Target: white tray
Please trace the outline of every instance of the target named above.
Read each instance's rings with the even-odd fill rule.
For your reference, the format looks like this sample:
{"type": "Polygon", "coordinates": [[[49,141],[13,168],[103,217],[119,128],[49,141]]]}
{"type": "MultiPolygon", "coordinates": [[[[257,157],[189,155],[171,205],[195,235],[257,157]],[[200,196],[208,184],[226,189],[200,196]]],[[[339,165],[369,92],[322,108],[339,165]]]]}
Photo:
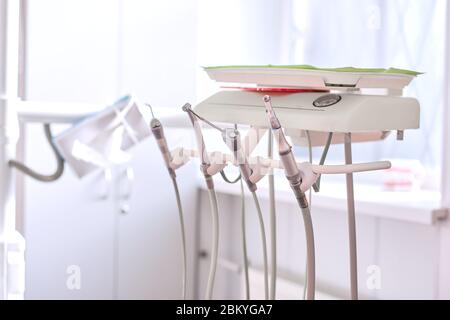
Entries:
{"type": "Polygon", "coordinates": [[[211,79],[219,82],[238,83],[249,83],[261,86],[288,87],[296,87],[320,89],[361,88],[381,88],[401,90],[409,84],[416,76],[412,75],[399,73],[367,72],[344,72],[281,67],[282,68],[272,67],[213,67],[205,69],[211,79]]]}

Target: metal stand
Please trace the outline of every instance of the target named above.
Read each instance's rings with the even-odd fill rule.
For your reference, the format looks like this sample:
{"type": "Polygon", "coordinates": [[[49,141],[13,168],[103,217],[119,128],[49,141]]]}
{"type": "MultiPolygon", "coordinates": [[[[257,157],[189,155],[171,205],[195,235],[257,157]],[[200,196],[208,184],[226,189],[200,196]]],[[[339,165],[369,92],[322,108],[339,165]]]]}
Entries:
{"type": "MultiPolygon", "coordinates": [[[[275,186],[274,173],[272,169],[268,174],[269,184],[270,213],[270,226],[271,248],[271,275],[270,282],[271,280],[270,291],[270,300],[276,300],[276,292],[277,270],[277,261],[276,224],[276,216],[275,193],[275,186]]],[[[268,158],[273,159],[273,137],[269,131],[268,138],[268,158]]]]}
{"type": "MultiPolygon", "coordinates": [[[[351,300],[358,300],[358,290],[357,267],[357,255],[356,232],[355,209],[354,198],[353,177],[353,173],[347,173],[346,176],[347,201],[348,219],[349,244],[350,264],[350,272],[351,294],[351,300]]],[[[352,162],[351,135],[352,133],[345,133],[345,164],[351,164],[352,162]]]]}
{"type": "Polygon", "coordinates": [[[24,262],[24,250],[25,243],[23,237],[16,231],[14,181],[13,173],[8,164],[9,160],[15,158],[15,149],[19,134],[18,120],[15,108],[18,99],[19,53],[19,32],[20,2],[15,0],[0,0],[0,299],[22,299],[24,294],[24,281],[25,277],[24,262]]]}

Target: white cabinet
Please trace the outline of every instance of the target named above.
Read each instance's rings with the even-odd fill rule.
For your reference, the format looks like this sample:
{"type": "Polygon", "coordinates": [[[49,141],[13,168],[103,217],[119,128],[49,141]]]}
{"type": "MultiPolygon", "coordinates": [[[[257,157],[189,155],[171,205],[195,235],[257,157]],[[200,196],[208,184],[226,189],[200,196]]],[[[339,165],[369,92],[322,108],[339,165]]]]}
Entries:
{"type": "MultiPolygon", "coordinates": [[[[68,169],[59,181],[45,184],[26,178],[23,198],[24,208],[24,235],[27,241],[26,260],[26,298],[112,298],[114,202],[111,195],[106,199],[102,199],[100,193],[105,193],[105,182],[102,175],[95,174],[80,180],[68,169]],[[79,266],[81,277],[81,290],[69,290],[66,285],[68,278],[67,269],[71,266],[79,266]]],[[[118,1],[66,1],[45,0],[37,2],[28,0],[27,21],[26,66],[26,99],[45,101],[104,102],[113,99],[116,87],[118,1]]],[[[55,165],[52,152],[47,146],[41,125],[26,125],[26,163],[40,172],[52,172],[55,165]]]]}
{"type": "MultiPolygon", "coordinates": [[[[113,267],[114,219],[115,209],[111,191],[106,191],[105,178],[99,171],[80,180],[69,169],[58,181],[51,183],[41,183],[26,177],[24,216],[24,234],[26,241],[26,299],[40,299],[113,298],[113,267]],[[80,270],[80,290],[66,284],[76,268],[80,270]]],[[[27,132],[28,141],[26,147],[27,158],[26,162],[40,172],[53,172],[55,164],[51,150],[47,146],[41,125],[28,125],[27,132]]]]}
{"type": "MultiPolygon", "coordinates": [[[[41,183],[26,177],[24,231],[27,243],[26,258],[26,298],[31,299],[89,299],[93,298],[108,299],[114,298],[127,299],[178,298],[181,290],[181,250],[178,214],[172,185],[154,140],[149,138],[132,150],[133,160],[129,165],[113,169],[111,180],[100,170],[79,180],[68,167],[60,180],[52,183],[41,183]],[[73,280],[79,270],[80,287],[73,286],[73,280]],[[127,173],[133,172],[134,178],[127,173]]],[[[194,236],[195,204],[197,191],[195,173],[191,165],[179,170],[180,190],[182,195],[187,229],[190,270],[189,285],[192,289],[192,264],[194,236]]],[[[46,144],[41,126],[30,124],[27,128],[26,161],[40,172],[51,172],[54,168],[53,154],[46,144]]]]}
{"type": "MultiPolygon", "coordinates": [[[[134,159],[130,165],[136,178],[133,183],[131,196],[129,200],[129,212],[120,214],[118,233],[119,244],[118,253],[118,297],[122,299],[158,299],[181,299],[181,274],[182,267],[179,218],[172,183],[166,171],[161,157],[153,139],[148,139],[133,150],[134,159]]],[[[180,191],[182,197],[189,253],[189,271],[188,288],[192,290],[192,262],[194,245],[194,215],[197,190],[196,185],[195,173],[192,167],[188,166],[177,171],[180,191]]],[[[127,186],[123,167],[119,186],[127,186]]]]}

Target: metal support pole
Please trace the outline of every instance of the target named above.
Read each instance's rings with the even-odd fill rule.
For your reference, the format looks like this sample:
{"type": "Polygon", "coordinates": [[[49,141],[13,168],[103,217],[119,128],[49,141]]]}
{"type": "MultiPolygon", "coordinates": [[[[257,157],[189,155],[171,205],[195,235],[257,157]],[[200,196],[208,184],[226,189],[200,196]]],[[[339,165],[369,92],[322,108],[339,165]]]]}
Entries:
{"type": "MultiPolygon", "coordinates": [[[[446,21],[445,36],[446,46],[444,59],[445,63],[444,80],[444,102],[442,116],[442,132],[443,136],[442,143],[442,159],[441,163],[442,167],[441,186],[441,208],[450,209],[450,125],[449,127],[450,119],[450,1],[446,2],[446,21]]],[[[437,278],[438,289],[436,294],[436,298],[441,299],[450,299],[450,230],[448,223],[439,225],[440,248],[439,246],[439,264],[437,270],[437,278]]]]}
{"type": "Polygon", "coordinates": [[[0,0],[0,299],[18,299],[23,298],[24,286],[24,239],[15,231],[15,196],[14,179],[12,171],[7,162],[15,156],[15,150],[19,132],[18,121],[15,109],[15,105],[18,99],[19,51],[19,33],[20,1],[14,0],[0,0]]]}
{"type": "MultiPolygon", "coordinates": [[[[357,267],[357,255],[356,232],[355,209],[354,197],[353,178],[353,173],[347,173],[346,176],[347,202],[348,218],[349,245],[350,263],[350,271],[351,293],[351,300],[358,300],[358,290],[357,267]]],[[[352,133],[345,133],[345,164],[351,164],[352,162],[351,135],[352,133]]]]}
{"type": "MultiPolygon", "coordinates": [[[[272,170],[268,174],[269,184],[270,213],[270,218],[271,256],[271,275],[270,282],[271,280],[270,291],[270,300],[275,300],[276,298],[277,267],[277,245],[276,238],[277,240],[276,229],[276,221],[275,186],[274,171],[272,170]]],[[[273,158],[273,135],[268,131],[268,158],[271,159],[273,158]]]]}
{"type": "Polygon", "coordinates": [[[446,36],[445,69],[444,76],[445,74],[444,85],[444,104],[442,120],[443,128],[443,140],[442,151],[443,157],[442,162],[442,177],[441,181],[442,205],[445,208],[450,208],[450,137],[450,128],[449,124],[450,118],[450,47],[450,2],[447,2],[446,26],[446,36]]]}

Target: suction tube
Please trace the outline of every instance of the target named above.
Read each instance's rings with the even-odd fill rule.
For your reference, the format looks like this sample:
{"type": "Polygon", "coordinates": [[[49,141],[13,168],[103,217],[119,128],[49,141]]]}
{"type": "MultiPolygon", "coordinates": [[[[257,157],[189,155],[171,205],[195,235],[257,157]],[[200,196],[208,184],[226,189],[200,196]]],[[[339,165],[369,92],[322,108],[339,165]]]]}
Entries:
{"type": "Polygon", "coordinates": [[[242,247],[243,271],[244,275],[245,289],[245,299],[248,300],[250,299],[250,287],[249,278],[247,246],[246,237],[246,226],[245,217],[246,213],[245,206],[245,195],[243,183],[242,179],[240,174],[235,180],[230,180],[226,175],[224,171],[220,171],[222,177],[224,181],[230,184],[235,184],[233,183],[239,182],[240,187],[241,203],[241,225],[242,247]]]}
{"type": "Polygon", "coordinates": [[[307,293],[306,298],[309,300],[313,300],[315,295],[315,256],[314,239],[313,226],[307,199],[300,187],[301,183],[301,174],[298,168],[290,146],[284,134],[280,123],[272,107],[270,96],[267,95],[263,97],[267,115],[274,137],[278,140],[279,155],[284,167],[286,177],[288,180],[302,212],[305,230],[307,251],[307,293]]]}
{"type": "Polygon", "coordinates": [[[215,191],[212,175],[208,174],[208,168],[210,167],[210,163],[206,149],[200,125],[197,119],[194,115],[190,104],[186,103],[181,109],[187,113],[194,128],[194,130],[200,155],[201,163],[200,168],[205,180],[210,201],[212,220],[212,243],[210,267],[206,291],[205,298],[207,300],[211,300],[213,292],[217,265],[218,256],[219,234],[219,225],[218,210],[217,197],[215,191]]]}
{"type": "Polygon", "coordinates": [[[185,228],[183,211],[181,202],[180,195],[175,172],[170,166],[172,159],[164,133],[163,127],[161,123],[157,118],[153,118],[150,123],[151,130],[156,140],[162,155],[172,181],[176,197],[176,200],[179,213],[179,217],[181,233],[182,259],[182,298],[186,300],[187,276],[187,262],[186,243],[185,228]]]}
{"type": "MultiPolygon", "coordinates": [[[[212,223],[212,241],[211,258],[210,267],[207,284],[205,299],[211,300],[213,292],[218,258],[219,231],[219,225],[218,206],[216,194],[214,189],[208,189],[208,193],[210,202],[211,209],[212,223]]],[[[212,177],[209,178],[212,179],[212,177]]]]}
{"type": "Polygon", "coordinates": [[[256,207],[260,226],[260,231],[262,243],[263,258],[264,268],[264,277],[265,295],[265,299],[268,300],[269,298],[269,292],[268,271],[268,258],[267,251],[266,234],[265,230],[263,217],[262,212],[256,192],[252,192],[253,199],[256,207]]]}
{"type": "Polygon", "coordinates": [[[184,300],[186,299],[187,285],[187,264],[186,243],[185,226],[184,222],[183,211],[177,181],[175,177],[172,177],[173,186],[175,191],[178,210],[179,211],[180,231],[181,231],[183,264],[182,265],[183,270],[182,279],[182,296],[184,300]]]}
{"type": "Polygon", "coordinates": [[[62,175],[64,171],[65,163],[64,159],[59,152],[53,141],[52,133],[51,131],[50,124],[44,124],[45,135],[56,157],[57,164],[57,168],[53,174],[47,175],[41,174],[35,171],[24,164],[16,160],[11,160],[8,162],[9,166],[14,167],[18,170],[31,177],[38,181],[45,182],[52,182],[58,180],[62,175]]]}
{"type": "Polygon", "coordinates": [[[245,198],[244,187],[242,179],[240,179],[241,201],[241,224],[242,242],[243,264],[244,270],[245,286],[246,300],[250,300],[250,285],[249,280],[248,263],[247,244],[246,239],[245,206],[245,198]]]}
{"type": "Polygon", "coordinates": [[[247,158],[244,154],[242,148],[240,134],[237,129],[225,129],[222,133],[223,140],[232,152],[235,160],[240,169],[241,175],[252,195],[257,211],[259,222],[263,253],[264,273],[265,299],[269,300],[269,290],[268,267],[267,245],[265,227],[262,212],[256,192],[257,188],[256,184],[252,182],[250,178],[252,171],[249,165],[247,158]]]}

